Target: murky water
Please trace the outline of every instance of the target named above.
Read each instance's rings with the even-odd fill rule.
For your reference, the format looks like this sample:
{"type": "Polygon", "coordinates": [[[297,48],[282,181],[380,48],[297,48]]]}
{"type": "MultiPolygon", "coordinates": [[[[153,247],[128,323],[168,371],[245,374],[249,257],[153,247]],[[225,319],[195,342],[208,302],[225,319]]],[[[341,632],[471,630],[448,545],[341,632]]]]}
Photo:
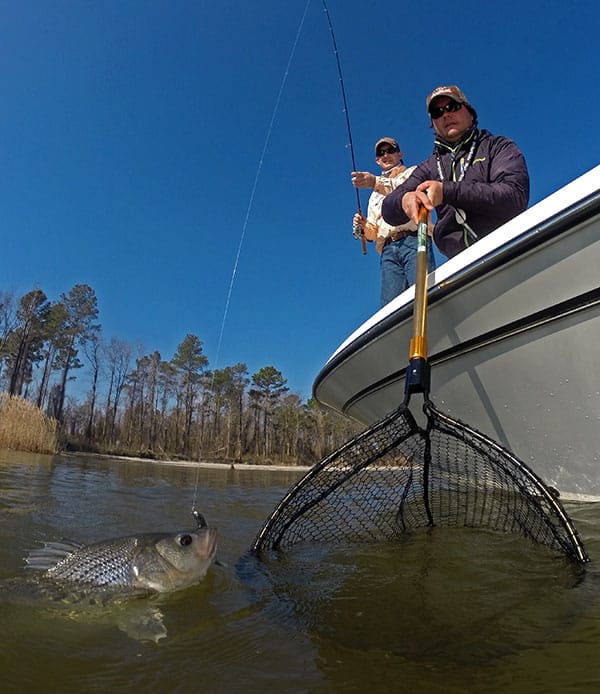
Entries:
{"type": "Polygon", "coordinates": [[[39,456],[0,451],[0,581],[11,586],[0,602],[0,680],[4,691],[107,692],[111,691],[218,692],[596,692],[600,686],[600,575],[594,558],[600,557],[600,505],[567,505],[593,560],[582,575],[565,561],[519,537],[507,537],[475,530],[440,529],[419,533],[400,544],[364,547],[306,548],[260,562],[243,558],[261,525],[280,498],[300,475],[295,472],[202,469],[149,463],[39,456]],[[214,566],[201,584],[157,599],[142,598],[123,606],[101,610],[56,609],[22,598],[13,579],[24,576],[23,556],[42,541],[67,538],[86,543],[138,532],[171,530],[194,526],[190,510],[198,474],[198,507],[220,533],[219,566],[214,566]],[[135,640],[119,627],[124,612],[150,608],[160,608],[168,635],[157,643],[135,640]]]}

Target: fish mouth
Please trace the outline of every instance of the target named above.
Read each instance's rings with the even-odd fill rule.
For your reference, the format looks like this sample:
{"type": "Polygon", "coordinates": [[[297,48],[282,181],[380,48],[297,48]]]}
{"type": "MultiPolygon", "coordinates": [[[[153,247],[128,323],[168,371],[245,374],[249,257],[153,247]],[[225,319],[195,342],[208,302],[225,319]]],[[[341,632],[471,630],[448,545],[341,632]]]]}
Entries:
{"type": "Polygon", "coordinates": [[[207,560],[212,561],[216,553],[218,536],[217,529],[213,527],[203,528],[204,532],[204,536],[203,541],[199,543],[199,549],[202,555],[206,557],[207,560]]]}

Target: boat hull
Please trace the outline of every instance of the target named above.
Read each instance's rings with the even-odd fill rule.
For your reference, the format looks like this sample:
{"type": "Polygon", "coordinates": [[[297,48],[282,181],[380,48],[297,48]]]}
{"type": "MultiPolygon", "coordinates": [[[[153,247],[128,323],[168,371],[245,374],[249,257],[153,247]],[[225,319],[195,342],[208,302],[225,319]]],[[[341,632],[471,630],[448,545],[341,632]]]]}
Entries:
{"type": "MultiPolygon", "coordinates": [[[[600,332],[600,166],[518,217],[435,271],[429,278],[427,339],[431,378],[431,398],[439,408],[490,436],[509,449],[566,497],[600,498],[600,332]]],[[[415,291],[413,287],[368,320],[333,355],[315,380],[313,394],[318,401],[367,425],[394,409],[403,400],[405,371],[412,328],[412,305],[415,291]]]]}

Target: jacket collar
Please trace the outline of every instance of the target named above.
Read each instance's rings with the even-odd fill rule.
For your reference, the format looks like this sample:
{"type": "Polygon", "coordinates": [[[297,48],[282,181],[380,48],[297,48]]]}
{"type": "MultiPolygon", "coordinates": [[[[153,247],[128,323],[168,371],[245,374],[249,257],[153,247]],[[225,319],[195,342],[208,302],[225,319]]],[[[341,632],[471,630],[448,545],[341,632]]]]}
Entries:
{"type": "Polygon", "coordinates": [[[475,125],[467,130],[461,139],[455,143],[450,143],[439,137],[434,140],[434,146],[440,153],[449,152],[455,154],[462,149],[465,149],[470,146],[473,138],[476,137],[479,132],[475,125]]]}

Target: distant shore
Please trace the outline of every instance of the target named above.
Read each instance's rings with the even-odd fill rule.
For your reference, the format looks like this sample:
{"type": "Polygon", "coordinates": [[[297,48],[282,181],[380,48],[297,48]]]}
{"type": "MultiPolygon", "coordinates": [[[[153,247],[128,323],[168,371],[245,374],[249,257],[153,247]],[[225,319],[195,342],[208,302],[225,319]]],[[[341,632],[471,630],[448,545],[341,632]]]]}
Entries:
{"type": "Polygon", "coordinates": [[[309,466],[274,464],[256,464],[239,462],[231,463],[224,463],[201,461],[167,460],[132,456],[116,455],[88,452],[69,451],[57,454],[68,457],[76,457],[95,458],[105,460],[109,459],[126,461],[131,462],[138,462],[151,463],[184,467],[196,467],[210,469],[245,471],[261,470],[262,471],[291,471],[306,472],[312,468],[309,466]]]}

